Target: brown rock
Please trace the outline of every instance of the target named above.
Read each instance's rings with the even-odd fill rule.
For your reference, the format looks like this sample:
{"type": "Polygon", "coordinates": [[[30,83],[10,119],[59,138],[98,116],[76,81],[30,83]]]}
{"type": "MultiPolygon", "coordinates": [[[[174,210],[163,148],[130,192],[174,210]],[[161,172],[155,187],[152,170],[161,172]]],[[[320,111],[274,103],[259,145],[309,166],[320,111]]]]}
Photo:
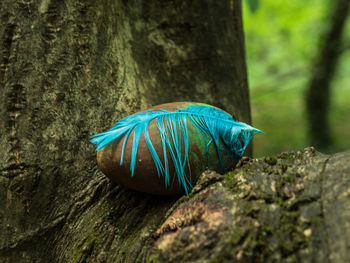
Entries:
{"type": "MultiPolygon", "coordinates": [[[[132,177],[130,166],[134,131],[132,131],[129,136],[126,143],[123,158],[123,162],[120,166],[120,161],[124,138],[115,140],[108,144],[101,150],[97,152],[97,161],[99,166],[103,173],[109,177],[113,181],[119,184],[135,190],[153,194],[167,195],[184,194],[185,190],[174,174],[174,164],[168,151],[167,155],[167,159],[169,163],[169,185],[166,186],[164,176],[159,176],[153,159],[147,145],[143,134],[141,135],[137,152],[134,174],[132,177]]],[[[188,120],[189,154],[188,152],[189,166],[187,164],[185,171],[190,184],[194,186],[200,174],[204,171],[209,168],[216,171],[220,170],[216,149],[212,142],[209,148],[209,164],[207,160],[203,136],[202,139],[202,148],[198,137],[198,133],[192,123],[188,120]]],[[[149,125],[149,135],[153,145],[162,163],[164,164],[163,148],[159,131],[154,118],[149,125]]],[[[188,102],[180,102],[176,103],[171,103],[155,106],[149,109],[171,107],[175,106],[182,107],[198,103],[188,102]]],[[[233,168],[235,163],[228,159],[225,165],[233,168]]],[[[222,156],[227,156],[226,151],[221,151],[222,156]]]]}

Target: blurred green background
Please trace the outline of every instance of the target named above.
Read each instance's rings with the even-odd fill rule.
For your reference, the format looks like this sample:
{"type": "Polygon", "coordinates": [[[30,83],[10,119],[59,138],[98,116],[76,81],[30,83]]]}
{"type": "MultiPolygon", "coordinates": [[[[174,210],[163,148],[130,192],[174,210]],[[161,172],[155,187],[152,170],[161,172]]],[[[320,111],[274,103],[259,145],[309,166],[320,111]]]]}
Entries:
{"type": "MultiPolygon", "coordinates": [[[[312,76],[312,68],[325,33],[330,23],[329,5],[331,1],[325,0],[295,0],[291,1],[279,0],[243,0],[243,18],[249,83],[253,124],[257,128],[262,130],[266,133],[257,135],[254,140],[254,156],[257,157],[273,155],[285,151],[299,150],[310,145],[307,132],[307,121],[305,107],[305,94],[312,76]]],[[[331,83],[331,103],[329,111],[329,115],[332,143],[324,152],[330,153],[350,149],[350,17],[346,21],[342,43],[340,48],[341,54],[334,77],[331,83]]]]}

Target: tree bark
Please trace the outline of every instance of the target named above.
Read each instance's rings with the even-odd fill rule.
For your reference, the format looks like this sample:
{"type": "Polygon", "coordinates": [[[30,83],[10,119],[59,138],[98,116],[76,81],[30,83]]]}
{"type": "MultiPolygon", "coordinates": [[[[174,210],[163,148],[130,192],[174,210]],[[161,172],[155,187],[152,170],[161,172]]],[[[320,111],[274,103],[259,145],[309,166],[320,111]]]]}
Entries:
{"type": "Polygon", "coordinates": [[[237,0],[225,1],[139,1],[31,0],[25,1],[1,0],[0,5],[0,80],[2,87],[0,109],[0,117],[4,125],[0,125],[0,232],[0,262],[134,262],[152,236],[153,231],[162,223],[166,212],[177,199],[146,195],[121,188],[109,182],[96,167],[95,148],[88,141],[89,136],[108,128],[123,116],[156,104],[174,101],[199,101],[215,105],[233,114],[241,121],[250,122],[250,116],[241,15],[241,2],[237,0]]]}
{"type": "Polygon", "coordinates": [[[301,152],[283,153],[277,156],[255,160],[223,176],[210,171],[205,172],[189,197],[185,197],[168,212],[169,216],[154,234],[154,239],[144,249],[140,257],[140,262],[322,262],[350,262],[349,244],[350,238],[350,176],[350,151],[329,156],[318,153],[314,148],[307,148],[301,152]]]}
{"type": "Polygon", "coordinates": [[[308,118],[310,144],[321,150],[326,150],[331,146],[332,140],[328,117],[331,93],[330,86],[337,67],[339,57],[341,53],[341,45],[343,30],[345,26],[345,22],[349,12],[350,6],[350,2],[347,0],[338,0],[334,1],[330,1],[331,11],[331,16],[330,25],[318,52],[315,62],[312,69],[312,74],[308,90],[306,96],[306,107],[308,118]]]}

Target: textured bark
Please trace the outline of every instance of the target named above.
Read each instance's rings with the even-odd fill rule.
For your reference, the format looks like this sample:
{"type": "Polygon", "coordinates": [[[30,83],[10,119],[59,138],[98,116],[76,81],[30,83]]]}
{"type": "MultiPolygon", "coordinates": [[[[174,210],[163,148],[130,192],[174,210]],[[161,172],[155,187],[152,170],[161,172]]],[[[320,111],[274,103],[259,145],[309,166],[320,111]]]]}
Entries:
{"type": "Polygon", "coordinates": [[[326,150],[330,147],[332,142],[331,129],[328,118],[329,108],[331,97],[331,91],[330,89],[332,80],[337,67],[338,61],[341,54],[341,45],[343,32],[345,27],[345,23],[350,10],[350,1],[346,0],[337,0],[335,1],[330,1],[331,16],[329,28],[326,34],[318,52],[317,57],[312,69],[312,74],[308,90],[306,96],[306,106],[308,118],[310,144],[321,150],[326,150]]]}
{"type": "Polygon", "coordinates": [[[155,233],[152,241],[144,249],[140,257],[140,262],[335,262],[350,262],[349,244],[350,240],[350,151],[329,156],[318,153],[312,148],[306,148],[303,152],[283,153],[278,156],[255,160],[223,176],[210,171],[204,173],[189,197],[185,197],[175,205],[162,225],[155,233]]]}
{"type": "Polygon", "coordinates": [[[0,0],[0,78],[1,87],[0,100],[0,139],[0,262],[134,262],[151,234],[163,220],[164,214],[177,199],[145,195],[117,187],[109,182],[97,169],[94,148],[88,141],[89,136],[110,127],[115,121],[128,114],[155,104],[174,101],[201,101],[218,106],[233,114],[240,120],[250,122],[250,113],[245,64],[240,1],[180,1],[64,0],[60,1],[42,0],[0,0]]]}

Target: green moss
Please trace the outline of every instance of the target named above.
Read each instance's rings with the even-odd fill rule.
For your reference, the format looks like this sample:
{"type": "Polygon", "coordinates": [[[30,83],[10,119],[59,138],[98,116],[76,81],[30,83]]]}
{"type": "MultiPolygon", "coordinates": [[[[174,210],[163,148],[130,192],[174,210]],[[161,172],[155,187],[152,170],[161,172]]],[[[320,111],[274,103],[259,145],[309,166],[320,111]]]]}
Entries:
{"type": "Polygon", "coordinates": [[[266,225],[262,227],[263,231],[266,233],[272,233],[272,228],[269,226],[266,225]]]}
{"type": "Polygon", "coordinates": [[[280,164],[279,167],[281,170],[283,174],[288,168],[289,167],[285,164],[280,164]]]}
{"type": "Polygon", "coordinates": [[[282,198],[279,197],[277,201],[279,206],[282,207],[286,206],[285,205],[285,203],[282,198]]]}
{"type": "Polygon", "coordinates": [[[284,153],[286,154],[282,154],[278,155],[278,158],[282,160],[293,160],[294,158],[294,157],[292,153],[284,153]]]}
{"type": "Polygon", "coordinates": [[[143,256],[141,252],[136,259],[135,263],[141,263],[142,262],[142,258],[143,256]]]}
{"type": "Polygon", "coordinates": [[[119,239],[120,237],[120,231],[118,227],[115,227],[114,233],[114,237],[115,239],[119,239]]]}
{"type": "Polygon", "coordinates": [[[293,183],[294,183],[296,179],[296,175],[289,175],[283,178],[286,182],[293,183]]]}
{"type": "Polygon", "coordinates": [[[238,174],[246,175],[246,171],[241,169],[236,169],[232,171],[225,174],[225,179],[228,179],[229,180],[233,178],[238,174]]]}
{"type": "Polygon", "coordinates": [[[267,167],[263,170],[268,174],[272,174],[273,173],[273,169],[271,167],[267,167]]]}
{"type": "Polygon", "coordinates": [[[104,201],[101,206],[102,209],[104,209],[108,207],[108,205],[106,201],[104,201]]]}
{"type": "Polygon", "coordinates": [[[234,178],[239,174],[245,175],[247,173],[244,170],[238,169],[225,174],[224,176],[225,178],[225,183],[227,187],[235,191],[236,193],[238,190],[238,188],[236,180],[234,178]]]}
{"type": "Polygon", "coordinates": [[[277,158],[275,157],[265,157],[264,161],[270,165],[276,165],[277,161],[277,158]]]}
{"type": "Polygon", "coordinates": [[[159,259],[160,256],[158,255],[160,254],[155,251],[147,257],[146,263],[148,263],[161,262],[159,259]]]}
{"type": "Polygon", "coordinates": [[[146,253],[147,249],[147,247],[148,246],[144,245],[141,252],[139,254],[135,261],[135,263],[139,263],[142,262],[143,257],[146,253]]]}

